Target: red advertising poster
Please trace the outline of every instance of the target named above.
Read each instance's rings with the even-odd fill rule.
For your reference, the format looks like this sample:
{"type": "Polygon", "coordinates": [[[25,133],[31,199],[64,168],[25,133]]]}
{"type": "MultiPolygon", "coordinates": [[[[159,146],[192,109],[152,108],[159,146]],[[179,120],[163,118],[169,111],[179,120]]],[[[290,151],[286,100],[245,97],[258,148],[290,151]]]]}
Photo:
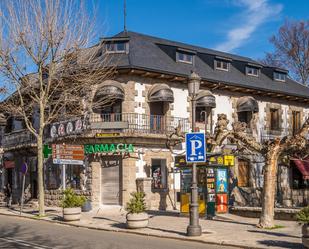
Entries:
{"type": "Polygon", "coordinates": [[[4,168],[8,169],[11,168],[15,168],[15,162],[13,161],[4,161],[4,168]]]}
{"type": "Polygon", "coordinates": [[[226,213],[228,208],[227,198],[227,194],[225,193],[223,194],[217,194],[216,199],[217,213],[226,213]]]}

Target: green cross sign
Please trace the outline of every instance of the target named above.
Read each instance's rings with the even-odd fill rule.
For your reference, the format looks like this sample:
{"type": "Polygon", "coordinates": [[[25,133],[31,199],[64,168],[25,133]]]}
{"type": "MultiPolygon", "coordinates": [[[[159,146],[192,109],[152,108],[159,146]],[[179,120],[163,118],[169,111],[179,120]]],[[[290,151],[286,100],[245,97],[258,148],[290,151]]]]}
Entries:
{"type": "Polygon", "coordinates": [[[49,147],[49,145],[44,145],[43,150],[43,152],[44,158],[48,158],[50,154],[51,156],[52,153],[52,148],[49,147]]]}

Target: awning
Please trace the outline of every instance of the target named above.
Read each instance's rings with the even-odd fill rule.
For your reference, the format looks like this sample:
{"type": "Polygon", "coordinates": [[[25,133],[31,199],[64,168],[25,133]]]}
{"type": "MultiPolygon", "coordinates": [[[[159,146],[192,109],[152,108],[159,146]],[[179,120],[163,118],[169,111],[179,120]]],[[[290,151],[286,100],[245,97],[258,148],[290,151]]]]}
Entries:
{"type": "Polygon", "coordinates": [[[174,102],[174,99],[173,92],[170,87],[166,84],[154,84],[150,89],[148,95],[148,101],[151,102],[174,102]]]}
{"type": "Polygon", "coordinates": [[[111,99],[119,99],[123,100],[124,98],[124,89],[121,84],[121,83],[118,82],[113,80],[107,80],[100,84],[98,88],[98,89],[95,94],[94,99],[106,98],[107,96],[111,99]]]}
{"type": "Polygon", "coordinates": [[[206,90],[201,90],[203,91],[200,91],[196,98],[196,105],[197,107],[214,108],[216,107],[216,101],[215,97],[210,91],[206,90]]]}
{"type": "Polygon", "coordinates": [[[303,179],[308,180],[309,178],[309,158],[308,158],[304,160],[297,159],[293,159],[294,162],[298,169],[301,173],[303,175],[303,179]]]}
{"type": "Polygon", "coordinates": [[[258,104],[256,100],[253,97],[249,96],[245,96],[240,98],[239,98],[237,102],[237,112],[253,112],[255,113],[259,111],[258,104]]]}

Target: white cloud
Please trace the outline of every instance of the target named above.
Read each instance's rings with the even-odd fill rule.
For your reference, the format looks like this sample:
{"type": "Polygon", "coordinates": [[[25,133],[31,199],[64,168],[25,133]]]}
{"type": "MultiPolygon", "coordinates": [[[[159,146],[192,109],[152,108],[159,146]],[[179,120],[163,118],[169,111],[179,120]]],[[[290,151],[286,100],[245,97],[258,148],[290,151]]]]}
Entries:
{"type": "Polygon", "coordinates": [[[275,17],[280,13],[283,8],[281,4],[272,4],[267,0],[234,0],[233,3],[246,9],[241,12],[239,17],[235,17],[241,25],[237,27],[233,27],[227,34],[226,41],[221,43],[216,46],[216,49],[222,51],[230,52],[239,47],[247,40],[248,40],[253,33],[259,26],[275,17]]]}

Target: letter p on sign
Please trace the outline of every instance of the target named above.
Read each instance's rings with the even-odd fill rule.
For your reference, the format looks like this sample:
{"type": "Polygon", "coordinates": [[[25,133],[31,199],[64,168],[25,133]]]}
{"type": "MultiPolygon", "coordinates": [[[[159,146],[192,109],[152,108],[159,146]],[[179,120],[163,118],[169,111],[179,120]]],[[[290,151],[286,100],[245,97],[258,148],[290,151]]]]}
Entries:
{"type": "Polygon", "coordinates": [[[186,161],[189,162],[205,162],[206,160],[206,153],[205,134],[203,133],[187,133],[186,136],[186,161]]]}

